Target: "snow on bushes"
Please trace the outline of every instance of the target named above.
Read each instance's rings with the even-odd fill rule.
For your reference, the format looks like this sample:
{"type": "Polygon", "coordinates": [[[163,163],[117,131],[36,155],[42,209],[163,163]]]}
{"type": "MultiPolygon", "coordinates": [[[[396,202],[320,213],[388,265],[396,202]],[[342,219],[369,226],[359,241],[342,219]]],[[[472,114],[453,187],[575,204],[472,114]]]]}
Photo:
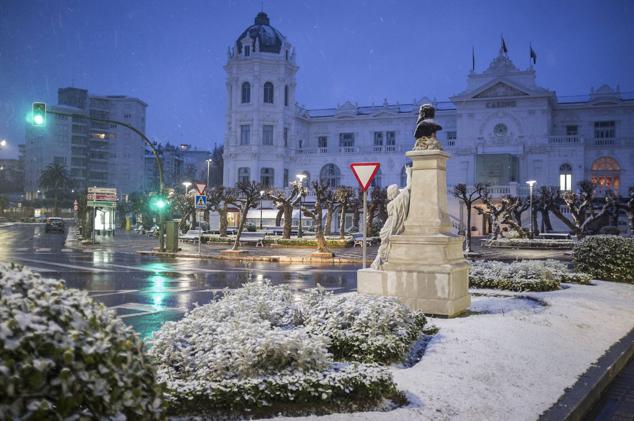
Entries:
{"type": "Polygon", "coordinates": [[[385,398],[402,399],[387,369],[367,362],[372,361],[386,362],[404,358],[414,340],[421,334],[426,320],[422,314],[412,312],[393,299],[353,295],[335,296],[322,290],[300,295],[286,286],[274,287],[267,282],[252,282],[237,290],[227,290],[220,300],[197,308],[177,322],[168,322],[152,337],[150,354],[157,363],[159,381],[166,385],[168,399],[174,407],[186,411],[253,409],[277,405],[349,402],[357,400],[374,404],[385,398]],[[353,362],[338,362],[334,360],[347,360],[353,362]]]}
{"type": "Polygon", "coordinates": [[[305,324],[308,332],[314,335],[324,335],[331,340],[330,350],[336,359],[385,363],[403,360],[409,350],[411,345],[420,335],[427,320],[421,312],[414,312],[393,298],[353,294],[342,296],[316,290],[311,293],[305,313],[305,324]]]}
{"type": "Polygon", "coordinates": [[[101,418],[124,419],[159,419],[163,417],[160,390],[155,382],[155,374],[143,355],[143,343],[135,333],[103,305],[94,301],[83,291],[65,288],[63,281],[44,278],[18,266],[0,264],[0,419],[94,419],[101,418]]]}
{"type": "Polygon", "coordinates": [[[527,260],[508,263],[497,261],[478,261],[471,262],[469,277],[470,288],[489,288],[516,291],[547,291],[559,289],[561,282],[571,282],[583,284],[590,284],[591,276],[584,273],[574,273],[569,271],[565,264],[552,260],[527,260]]]}
{"type": "Polygon", "coordinates": [[[589,273],[594,279],[631,283],[634,283],[634,238],[629,238],[607,235],[599,235],[597,236],[588,236],[575,245],[573,252],[575,267],[578,270],[589,273]]]}

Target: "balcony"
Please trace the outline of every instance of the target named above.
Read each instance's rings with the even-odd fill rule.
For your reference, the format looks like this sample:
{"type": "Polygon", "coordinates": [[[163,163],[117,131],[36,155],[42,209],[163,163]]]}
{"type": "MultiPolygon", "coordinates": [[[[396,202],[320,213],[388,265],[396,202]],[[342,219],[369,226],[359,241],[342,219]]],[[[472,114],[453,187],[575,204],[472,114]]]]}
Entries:
{"type": "Polygon", "coordinates": [[[565,136],[549,136],[548,141],[549,144],[560,144],[565,145],[582,144],[583,142],[583,138],[579,136],[574,135],[574,136],[567,135],[565,136]]]}
{"type": "Polygon", "coordinates": [[[603,146],[634,146],[634,137],[624,137],[602,138],[584,138],[580,136],[548,136],[548,144],[569,145],[603,146]]]}
{"type": "Polygon", "coordinates": [[[304,148],[296,149],[294,153],[303,155],[324,154],[352,154],[375,153],[390,153],[403,152],[407,150],[403,145],[374,145],[372,146],[350,146],[330,147],[304,148]]]}

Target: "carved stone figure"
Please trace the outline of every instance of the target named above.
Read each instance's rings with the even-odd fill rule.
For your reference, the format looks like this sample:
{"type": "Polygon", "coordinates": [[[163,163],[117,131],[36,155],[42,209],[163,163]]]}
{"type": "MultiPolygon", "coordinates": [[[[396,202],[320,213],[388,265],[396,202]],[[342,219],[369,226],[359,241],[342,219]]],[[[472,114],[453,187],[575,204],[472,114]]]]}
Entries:
{"type": "Polygon", "coordinates": [[[420,108],[414,136],[416,140],[414,150],[443,150],[442,146],[436,137],[436,132],[443,129],[434,119],[435,115],[435,108],[430,104],[423,104],[420,108]]]}
{"type": "Polygon", "coordinates": [[[405,188],[399,190],[398,186],[395,184],[388,186],[387,191],[388,200],[387,209],[388,216],[380,232],[381,244],[378,250],[377,255],[371,266],[372,269],[381,270],[389,255],[390,242],[389,240],[391,235],[398,235],[402,233],[404,229],[404,224],[408,214],[409,210],[411,183],[411,167],[406,167],[407,179],[407,183],[405,188]]]}

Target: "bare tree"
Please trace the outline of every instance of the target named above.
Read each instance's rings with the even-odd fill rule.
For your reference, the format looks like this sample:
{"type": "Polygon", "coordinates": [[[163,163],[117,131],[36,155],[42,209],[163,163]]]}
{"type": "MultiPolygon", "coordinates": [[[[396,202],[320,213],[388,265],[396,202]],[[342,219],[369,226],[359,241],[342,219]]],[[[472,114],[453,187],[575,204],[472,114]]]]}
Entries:
{"type": "Polygon", "coordinates": [[[322,217],[323,206],[327,199],[327,195],[330,188],[328,184],[323,184],[318,181],[313,181],[312,186],[315,193],[315,202],[313,210],[309,209],[303,204],[301,209],[304,215],[312,219],[317,243],[318,252],[328,252],[327,245],[325,238],[323,228],[322,217]]]}
{"type": "Polygon", "coordinates": [[[239,247],[241,234],[242,234],[246,221],[249,209],[256,208],[261,200],[260,192],[262,189],[262,184],[254,182],[238,182],[235,189],[235,205],[239,208],[241,217],[233,247],[231,250],[237,250],[239,247]]]}
{"type": "Polygon", "coordinates": [[[615,199],[614,195],[610,193],[606,194],[603,206],[599,209],[595,209],[594,204],[595,200],[594,195],[594,186],[590,181],[584,180],[579,183],[579,194],[572,192],[565,192],[563,196],[563,202],[567,207],[571,215],[573,229],[578,238],[583,238],[586,228],[590,223],[600,218],[609,211],[612,206],[615,199]]]}
{"type": "Polygon", "coordinates": [[[534,228],[534,232],[537,232],[537,213],[541,214],[543,230],[550,233],[553,230],[550,218],[550,210],[553,200],[557,197],[558,188],[551,186],[541,186],[539,194],[533,198],[533,208],[531,216],[532,223],[534,228]]]}
{"type": "Polygon", "coordinates": [[[324,201],[323,206],[326,211],[326,217],[324,227],[324,234],[328,236],[331,235],[332,227],[332,220],[335,209],[337,205],[334,196],[333,190],[329,188],[325,193],[324,201]]]}
{"type": "Polygon", "coordinates": [[[482,205],[476,205],[475,208],[478,214],[487,216],[491,220],[492,228],[491,238],[495,240],[499,239],[501,236],[501,216],[505,213],[508,202],[503,201],[498,205],[494,204],[489,192],[486,188],[481,198],[482,205]]]}
{"type": "Polygon", "coordinates": [[[503,207],[503,211],[501,221],[502,224],[508,225],[518,234],[520,238],[526,238],[526,233],[521,224],[521,215],[529,205],[520,198],[508,195],[502,199],[503,207]]]}
{"type": "Polygon", "coordinates": [[[339,238],[344,240],[345,234],[345,220],[346,210],[350,207],[352,202],[354,198],[354,191],[351,187],[345,186],[340,186],[335,190],[334,197],[338,208],[340,213],[339,218],[339,238]]]}
{"type": "Polygon", "coordinates": [[[279,226],[282,215],[284,219],[283,236],[284,239],[290,239],[292,227],[292,213],[295,206],[300,200],[301,196],[299,181],[295,181],[291,183],[291,189],[288,194],[283,191],[276,191],[268,193],[267,196],[274,202],[276,207],[278,210],[278,216],[276,219],[276,225],[279,226]]]}
{"type": "Polygon", "coordinates": [[[471,214],[473,205],[477,202],[480,201],[485,193],[486,185],[481,183],[477,183],[472,191],[468,191],[466,184],[461,183],[454,186],[453,195],[464,203],[466,209],[467,221],[467,226],[465,232],[466,243],[465,246],[465,253],[472,253],[471,246],[472,239],[471,234],[471,214]]]}
{"type": "Polygon", "coordinates": [[[234,204],[236,199],[235,193],[236,193],[234,189],[228,189],[222,186],[214,187],[208,190],[207,195],[208,210],[218,212],[220,219],[219,233],[221,237],[227,237],[227,228],[228,222],[227,218],[229,205],[234,204]]]}
{"type": "Polygon", "coordinates": [[[626,214],[628,219],[630,234],[634,236],[634,185],[629,190],[629,200],[624,203],[620,203],[619,206],[626,214]]]}
{"type": "Polygon", "coordinates": [[[387,218],[387,190],[379,187],[375,187],[370,194],[370,204],[369,202],[366,218],[366,235],[371,236],[374,221],[378,215],[381,224],[384,223],[387,218]]]}

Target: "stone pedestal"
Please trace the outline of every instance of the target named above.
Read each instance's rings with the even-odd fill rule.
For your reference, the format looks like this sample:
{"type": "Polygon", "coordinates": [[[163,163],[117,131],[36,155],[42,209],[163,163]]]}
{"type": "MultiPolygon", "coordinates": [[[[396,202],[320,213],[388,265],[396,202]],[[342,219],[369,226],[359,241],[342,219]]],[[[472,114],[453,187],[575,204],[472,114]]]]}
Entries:
{"type": "Polygon", "coordinates": [[[451,226],[447,210],[446,160],[450,156],[443,151],[438,150],[409,151],[405,154],[413,161],[409,211],[402,234],[390,237],[390,246],[387,261],[381,270],[365,269],[358,271],[357,286],[358,292],[376,295],[395,296],[412,308],[420,310],[426,313],[450,317],[460,314],[470,306],[470,299],[468,288],[468,264],[463,256],[462,244],[463,238],[450,232],[451,226]]]}

